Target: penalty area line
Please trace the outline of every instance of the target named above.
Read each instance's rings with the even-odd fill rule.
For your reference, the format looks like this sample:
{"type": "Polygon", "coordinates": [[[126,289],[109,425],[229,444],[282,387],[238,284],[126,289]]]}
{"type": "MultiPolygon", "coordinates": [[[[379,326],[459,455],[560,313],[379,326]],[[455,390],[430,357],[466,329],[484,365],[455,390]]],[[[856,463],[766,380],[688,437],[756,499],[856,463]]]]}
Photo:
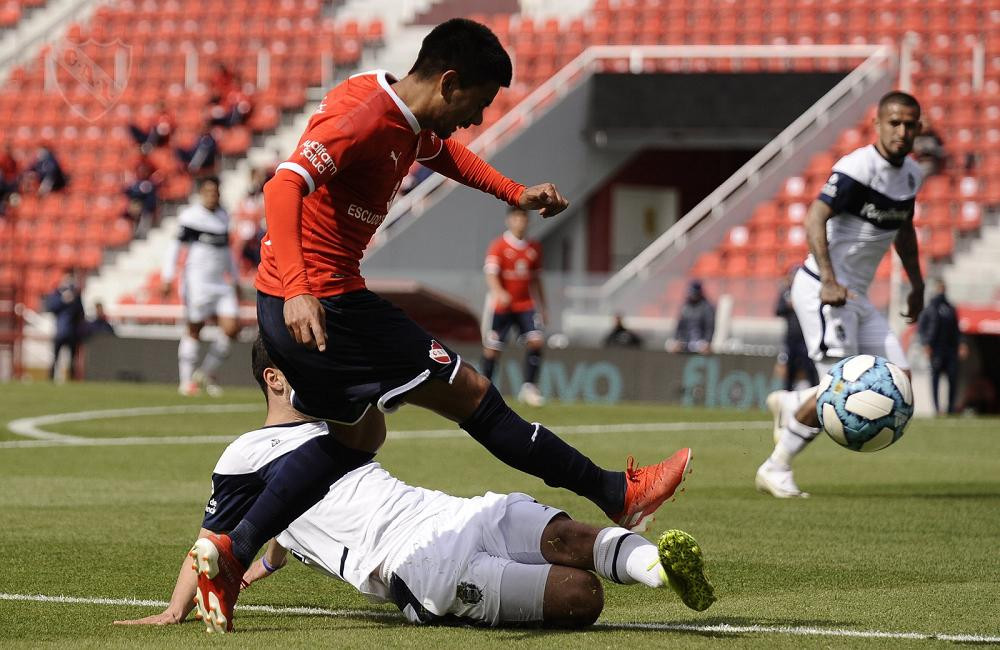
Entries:
{"type": "MultiPolygon", "coordinates": [[[[762,635],[773,634],[790,636],[924,640],[934,640],[970,643],[1000,643],[1000,636],[959,633],[935,633],[870,630],[860,630],[845,628],[827,628],[812,626],[746,625],[715,624],[612,622],[602,622],[593,626],[598,629],[677,632],[690,632],[726,635],[762,635]]],[[[167,607],[167,601],[139,599],[65,596],[59,595],[0,593],[0,601],[98,605],[122,607],[167,607]]],[[[240,605],[241,611],[305,616],[362,617],[392,620],[402,620],[402,615],[396,612],[379,610],[339,609],[261,605],[240,605]]]]}
{"type": "MultiPolygon", "coordinates": [[[[188,405],[126,408],[62,413],[11,420],[7,426],[10,431],[29,439],[0,441],[0,449],[54,447],[71,447],[212,444],[232,442],[238,435],[88,437],[62,434],[44,429],[45,425],[127,417],[172,415],[196,413],[239,413],[261,411],[262,407],[257,404],[188,405]]],[[[748,421],[620,423],[601,425],[570,425],[559,428],[559,433],[586,435],[616,433],[660,433],[690,431],[712,431],[757,430],[771,427],[769,420],[748,421]]],[[[457,428],[391,431],[386,435],[390,439],[467,438],[469,434],[457,428]]]]}

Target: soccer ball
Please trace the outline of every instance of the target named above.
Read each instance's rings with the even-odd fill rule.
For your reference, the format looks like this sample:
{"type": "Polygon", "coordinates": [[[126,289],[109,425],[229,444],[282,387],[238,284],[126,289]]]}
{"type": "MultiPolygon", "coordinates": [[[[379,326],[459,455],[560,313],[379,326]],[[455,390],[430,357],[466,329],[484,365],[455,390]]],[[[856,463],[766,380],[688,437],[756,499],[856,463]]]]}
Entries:
{"type": "Polygon", "coordinates": [[[909,379],[903,370],[881,357],[870,355],[856,355],[842,360],[832,367],[823,377],[818,388],[817,413],[821,426],[835,442],[853,451],[873,452],[889,446],[901,437],[914,411],[912,389],[909,379]]]}

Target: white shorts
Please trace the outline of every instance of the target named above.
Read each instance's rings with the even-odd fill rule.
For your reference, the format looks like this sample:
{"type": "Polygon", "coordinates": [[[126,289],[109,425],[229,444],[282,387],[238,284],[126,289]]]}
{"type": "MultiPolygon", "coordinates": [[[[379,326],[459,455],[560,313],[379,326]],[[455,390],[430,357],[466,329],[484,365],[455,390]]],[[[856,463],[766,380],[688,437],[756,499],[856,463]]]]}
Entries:
{"type": "Polygon", "coordinates": [[[223,283],[203,283],[193,284],[186,281],[182,288],[182,297],[185,308],[185,318],[188,323],[202,323],[212,317],[222,317],[237,318],[239,308],[238,299],[235,289],[232,285],[223,283]]]}
{"type": "Polygon", "coordinates": [[[563,511],[536,503],[529,495],[515,493],[508,495],[487,494],[482,503],[477,499],[470,500],[469,506],[480,510],[471,517],[437,517],[420,526],[405,549],[386,560],[383,565],[382,578],[388,586],[392,599],[411,623],[466,622],[494,626],[500,623],[501,579],[507,566],[513,563],[539,566],[534,582],[543,584],[550,567],[541,554],[542,533],[550,521],[563,511]],[[455,526],[455,520],[466,520],[461,525],[455,526]]]}
{"type": "Polygon", "coordinates": [[[884,357],[904,370],[909,367],[899,340],[889,327],[885,317],[870,302],[864,294],[851,298],[841,307],[822,305],[820,299],[820,280],[809,270],[803,267],[795,274],[791,289],[791,298],[810,356],[815,363],[819,374],[823,374],[840,359],[858,354],[870,354],[884,357]]]}

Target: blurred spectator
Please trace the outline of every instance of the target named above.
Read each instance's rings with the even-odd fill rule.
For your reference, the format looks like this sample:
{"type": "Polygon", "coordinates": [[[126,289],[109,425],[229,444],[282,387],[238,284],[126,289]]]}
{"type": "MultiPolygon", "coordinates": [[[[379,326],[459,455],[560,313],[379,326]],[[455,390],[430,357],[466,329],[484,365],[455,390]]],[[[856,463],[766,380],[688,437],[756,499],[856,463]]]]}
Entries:
{"type": "Polygon", "coordinates": [[[65,188],[68,182],[68,178],[58,161],[54,153],[48,145],[40,145],[37,150],[35,158],[27,172],[31,179],[37,183],[37,193],[42,196],[65,188]]]}
{"type": "Polygon", "coordinates": [[[241,242],[240,251],[241,259],[246,260],[255,270],[260,262],[260,245],[266,230],[266,223],[264,217],[263,186],[274,175],[274,170],[266,168],[253,168],[250,172],[250,184],[247,195],[238,205],[236,215],[237,219],[236,234],[238,241],[241,242]]]}
{"type": "Polygon", "coordinates": [[[639,348],[642,346],[642,338],[634,332],[626,328],[624,323],[622,314],[616,313],[614,316],[614,324],[612,330],[606,337],[604,341],[605,347],[616,347],[639,348]]]}
{"type": "Polygon", "coordinates": [[[946,157],[943,141],[935,129],[925,119],[921,134],[916,136],[913,143],[913,152],[918,163],[927,177],[939,173],[944,165],[946,157]]]}
{"type": "Polygon", "coordinates": [[[948,413],[956,413],[956,404],[960,347],[960,334],[957,312],[948,300],[945,292],[946,288],[942,280],[938,279],[932,285],[937,292],[921,314],[918,323],[919,337],[931,362],[931,377],[934,407],[937,414],[942,413],[939,404],[939,383],[943,372],[948,378],[948,413]]]}
{"type": "Polygon", "coordinates": [[[714,325],[715,313],[714,308],[704,295],[701,282],[697,280],[692,280],[689,286],[685,303],[681,310],[678,320],[676,332],[673,338],[667,341],[666,349],[671,352],[677,352],[706,354],[710,352],[710,345],[714,332],[714,325]]]}
{"type": "Polygon", "coordinates": [[[49,375],[50,379],[54,380],[61,350],[65,347],[70,351],[68,379],[76,379],[76,359],[84,327],[84,310],[81,299],[81,290],[76,271],[70,268],[65,273],[57,288],[44,298],[44,308],[56,316],[56,329],[53,344],[53,360],[49,375]]]}
{"type": "Polygon", "coordinates": [[[791,270],[784,281],[774,313],[786,320],[786,327],[783,348],[778,357],[778,367],[783,369],[785,390],[791,391],[818,385],[819,379],[815,364],[809,356],[800,325],[793,308],[791,300],[791,281],[799,268],[796,264],[791,270]]]}
{"type": "Polygon", "coordinates": [[[143,153],[148,154],[154,148],[167,145],[176,125],[173,115],[168,111],[164,103],[160,102],[154,107],[148,106],[144,107],[138,121],[129,125],[130,132],[143,153]]]}
{"type": "Polygon", "coordinates": [[[210,96],[210,104],[209,111],[210,121],[213,126],[231,127],[244,123],[252,111],[253,106],[252,99],[254,88],[252,84],[243,84],[237,75],[221,62],[216,64],[215,71],[209,80],[210,96]]]}
{"type": "Polygon", "coordinates": [[[124,194],[130,199],[124,216],[133,222],[136,237],[143,237],[150,228],[157,223],[159,204],[158,189],[163,181],[163,175],[146,155],[140,155],[134,166],[134,177],[124,190],[124,194]]]}
{"type": "Polygon", "coordinates": [[[210,126],[206,124],[193,146],[189,148],[176,147],[176,153],[178,157],[185,165],[188,171],[193,176],[198,177],[213,176],[216,169],[220,152],[218,144],[212,134],[210,126]]]}
{"type": "Polygon", "coordinates": [[[220,102],[223,97],[236,88],[237,84],[235,75],[224,62],[217,62],[214,66],[214,71],[209,80],[210,101],[214,104],[220,102]]]}
{"type": "Polygon", "coordinates": [[[210,121],[213,126],[231,127],[240,125],[246,122],[253,109],[253,86],[249,83],[242,86],[238,85],[221,98],[209,108],[210,121]]]}
{"type": "Polygon", "coordinates": [[[97,335],[107,335],[114,336],[116,335],[113,327],[109,321],[106,314],[102,303],[98,302],[95,305],[95,316],[92,320],[88,320],[86,324],[86,339],[97,335]]]}
{"type": "Polygon", "coordinates": [[[20,180],[20,166],[9,144],[4,146],[4,150],[0,157],[0,217],[4,214],[8,198],[18,191],[20,180]]]}

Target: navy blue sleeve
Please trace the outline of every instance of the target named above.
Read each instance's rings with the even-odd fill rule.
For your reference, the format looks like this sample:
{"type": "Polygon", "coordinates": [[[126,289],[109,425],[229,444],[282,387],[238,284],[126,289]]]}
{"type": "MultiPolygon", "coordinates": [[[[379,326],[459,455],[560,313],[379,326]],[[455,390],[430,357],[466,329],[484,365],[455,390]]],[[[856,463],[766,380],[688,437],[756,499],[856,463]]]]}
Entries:
{"type": "Polygon", "coordinates": [[[869,192],[869,188],[842,172],[834,171],[822,189],[817,198],[831,207],[834,213],[848,212],[859,214],[869,192]]]}
{"type": "Polygon", "coordinates": [[[213,473],[212,480],[213,492],[206,506],[202,527],[217,533],[227,532],[233,529],[243,518],[265,487],[265,482],[256,474],[225,475],[213,473]]]}

